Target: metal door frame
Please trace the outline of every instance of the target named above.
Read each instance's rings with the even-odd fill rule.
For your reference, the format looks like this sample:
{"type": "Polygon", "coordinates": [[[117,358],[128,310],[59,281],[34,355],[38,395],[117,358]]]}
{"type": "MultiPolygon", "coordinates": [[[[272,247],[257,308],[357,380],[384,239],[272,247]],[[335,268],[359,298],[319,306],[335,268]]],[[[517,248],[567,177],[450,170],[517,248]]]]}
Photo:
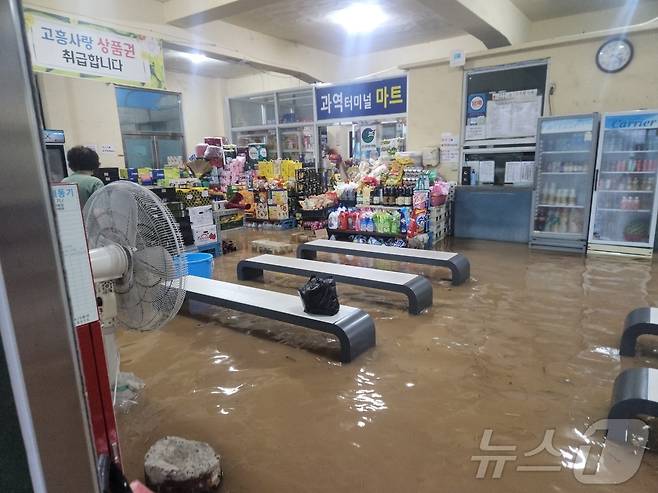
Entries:
{"type": "Polygon", "coordinates": [[[3,219],[3,233],[0,237],[0,329],[24,444],[26,450],[32,485],[34,492],[99,492],[94,455],[70,308],[66,290],[53,209],[47,177],[40,121],[23,23],[21,0],[0,1],[0,57],[5,68],[0,73],[0,144],[4,150],[3,163],[21,163],[20,166],[0,166],[0,213],[3,219]]]}

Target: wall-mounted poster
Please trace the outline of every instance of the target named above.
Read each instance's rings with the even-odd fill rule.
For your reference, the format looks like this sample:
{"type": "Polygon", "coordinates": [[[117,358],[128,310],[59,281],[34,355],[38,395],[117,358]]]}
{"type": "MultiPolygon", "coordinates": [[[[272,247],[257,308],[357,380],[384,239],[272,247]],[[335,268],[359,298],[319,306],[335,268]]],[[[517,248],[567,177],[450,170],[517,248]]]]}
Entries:
{"type": "Polygon", "coordinates": [[[25,7],[24,16],[33,70],[71,77],[84,78],[127,85],[161,89],[165,88],[164,71],[164,61],[161,40],[85,22],[74,18],[45,12],[25,7]]]}

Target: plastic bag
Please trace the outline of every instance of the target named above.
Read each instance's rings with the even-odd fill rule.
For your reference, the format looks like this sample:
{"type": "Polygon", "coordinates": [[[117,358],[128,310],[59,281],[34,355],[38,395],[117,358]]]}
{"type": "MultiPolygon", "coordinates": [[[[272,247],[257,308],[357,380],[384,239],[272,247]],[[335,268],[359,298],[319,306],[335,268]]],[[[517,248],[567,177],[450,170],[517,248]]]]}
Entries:
{"type": "Polygon", "coordinates": [[[330,277],[320,277],[312,276],[307,283],[298,290],[304,306],[304,312],[317,315],[334,315],[339,311],[340,305],[338,299],[335,280],[330,277]]]}

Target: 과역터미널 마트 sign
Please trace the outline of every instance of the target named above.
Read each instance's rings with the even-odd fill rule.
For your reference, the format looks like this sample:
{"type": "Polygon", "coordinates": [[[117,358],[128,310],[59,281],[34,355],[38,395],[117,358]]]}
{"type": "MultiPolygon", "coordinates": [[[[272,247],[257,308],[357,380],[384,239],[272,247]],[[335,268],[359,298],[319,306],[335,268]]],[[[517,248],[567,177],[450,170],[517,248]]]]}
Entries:
{"type": "Polygon", "coordinates": [[[405,76],[393,78],[359,83],[320,87],[316,87],[317,120],[326,120],[366,116],[385,115],[407,113],[407,78],[405,76]]]}
{"type": "Polygon", "coordinates": [[[25,7],[24,14],[27,37],[34,71],[136,86],[162,89],[165,87],[163,50],[161,40],[85,22],[69,17],[45,12],[25,7]]]}

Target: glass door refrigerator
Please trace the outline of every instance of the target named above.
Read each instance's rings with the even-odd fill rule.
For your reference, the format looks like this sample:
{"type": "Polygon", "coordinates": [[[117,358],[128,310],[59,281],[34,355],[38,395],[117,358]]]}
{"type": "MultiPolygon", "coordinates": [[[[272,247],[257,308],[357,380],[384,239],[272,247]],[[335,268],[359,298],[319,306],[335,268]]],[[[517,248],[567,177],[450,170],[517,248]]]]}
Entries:
{"type": "Polygon", "coordinates": [[[604,114],[597,163],[597,178],[595,182],[588,251],[599,252],[651,256],[653,252],[656,223],[656,173],[658,166],[658,110],[604,114]]]}
{"type": "Polygon", "coordinates": [[[584,252],[586,248],[599,127],[599,113],[594,114],[539,118],[537,131],[536,162],[530,237],[530,246],[538,248],[584,252]]]}

